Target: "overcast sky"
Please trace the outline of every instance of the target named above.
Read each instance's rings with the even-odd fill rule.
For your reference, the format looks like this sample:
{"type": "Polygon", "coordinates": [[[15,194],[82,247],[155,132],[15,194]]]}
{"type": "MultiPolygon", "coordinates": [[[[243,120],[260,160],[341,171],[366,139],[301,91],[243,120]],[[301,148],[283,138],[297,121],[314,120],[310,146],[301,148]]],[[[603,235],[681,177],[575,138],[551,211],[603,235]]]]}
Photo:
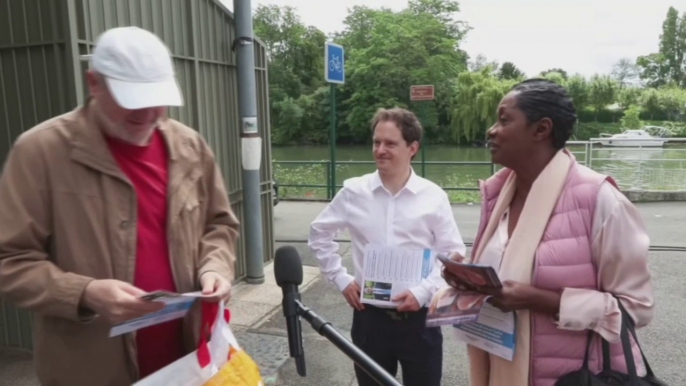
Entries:
{"type": "MultiPolygon", "coordinates": [[[[598,73],[609,73],[614,63],[625,57],[634,60],[637,56],[657,52],[662,25],[670,6],[674,6],[680,13],[686,12],[686,0],[460,0],[461,12],[456,15],[457,19],[467,22],[472,28],[461,47],[473,58],[480,54],[500,63],[510,61],[531,76],[550,68],[563,68],[569,73],[579,73],[588,76],[598,73]]],[[[297,9],[302,21],[307,25],[312,25],[327,33],[343,30],[343,20],[347,14],[347,9],[357,5],[364,5],[374,8],[387,7],[398,11],[406,7],[407,0],[252,0],[253,7],[262,4],[290,5],[297,9]]],[[[232,10],[233,0],[222,0],[232,10]]]]}

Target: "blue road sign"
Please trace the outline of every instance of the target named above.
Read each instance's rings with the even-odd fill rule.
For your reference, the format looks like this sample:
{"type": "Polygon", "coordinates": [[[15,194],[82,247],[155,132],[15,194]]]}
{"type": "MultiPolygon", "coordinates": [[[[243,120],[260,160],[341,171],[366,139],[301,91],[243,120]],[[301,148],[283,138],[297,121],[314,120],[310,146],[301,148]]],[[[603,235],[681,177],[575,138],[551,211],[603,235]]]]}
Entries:
{"type": "Polygon", "coordinates": [[[345,81],[344,58],[344,50],[342,46],[328,41],[325,46],[325,78],[327,82],[343,84],[345,81]]]}

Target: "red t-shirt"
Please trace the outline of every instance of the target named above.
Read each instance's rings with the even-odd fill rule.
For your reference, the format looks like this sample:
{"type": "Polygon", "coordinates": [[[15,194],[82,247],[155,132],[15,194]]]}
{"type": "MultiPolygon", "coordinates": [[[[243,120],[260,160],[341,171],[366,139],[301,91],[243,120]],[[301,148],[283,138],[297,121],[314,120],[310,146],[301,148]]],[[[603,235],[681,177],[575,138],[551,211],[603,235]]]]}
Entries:
{"type": "MultiPolygon", "coordinates": [[[[168,157],[166,145],[159,131],[155,131],[148,146],[137,146],[112,138],[106,138],[110,150],[121,169],[133,184],[137,199],[137,237],[135,270],[133,285],[145,291],[163,290],[176,292],[169,259],[166,228],[167,224],[168,157]]],[[[172,321],[138,330],[136,336],[140,374],[142,378],[166,366],[184,355],[181,318],[172,321]]]]}

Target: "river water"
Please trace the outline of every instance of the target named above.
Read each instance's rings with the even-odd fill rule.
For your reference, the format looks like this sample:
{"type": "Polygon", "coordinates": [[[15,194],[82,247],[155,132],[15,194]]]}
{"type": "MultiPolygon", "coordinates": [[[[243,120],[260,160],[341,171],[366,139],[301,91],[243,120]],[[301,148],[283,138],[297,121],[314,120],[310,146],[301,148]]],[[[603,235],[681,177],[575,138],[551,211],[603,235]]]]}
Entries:
{"type": "MultiPolygon", "coordinates": [[[[613,176],[622,189],[664,190],[686,190],[686,144],[668,144],[661,148],[607,148],[594,144],[591,152],[585,145],[571,145],[570,148],[581,163],[589,161],[592,169],[613,176]]],[[[476,187],[478,179],[485,179],[491,175],[490,154],[486,148],[434,145],[426,147],[426,161],[441,162],[489,162],[484,165],[465,164],[443,165],[425,165],[425,177],[445,187],[476,187]]],[[[304,165],[278,164],[278,161],[329,161],[330,152],[329,146],[272,147],[272,158],[276,163],[274,177],[280,183],[325,184],[328,175],[325,165],[304,165]]],[[[344,163],[338,165],[336,179],[338,184],[342,184],[345,179],[374,171],[376,167],[372,164],[345,164],[346,161],[373,161],[371,150],[371,146],[337,146],[336,151],[336,161],[344,163]]],[[[415,158],[414,170],[421,175],[421,152],[415,158]]],[[[321,196],[321,192],[314,195],[321,196]]]]}

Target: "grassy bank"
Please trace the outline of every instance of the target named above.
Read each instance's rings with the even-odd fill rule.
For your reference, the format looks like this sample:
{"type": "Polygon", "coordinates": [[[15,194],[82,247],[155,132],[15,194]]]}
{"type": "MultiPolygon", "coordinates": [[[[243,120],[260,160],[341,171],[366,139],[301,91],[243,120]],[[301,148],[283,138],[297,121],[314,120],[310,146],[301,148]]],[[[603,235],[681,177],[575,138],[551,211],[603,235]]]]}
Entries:
{"type": "MultiPolygon", "coordinates": [[[[326,185],[328,176],[325,165],[317,164],[307,164],[285,167],[280,164],[275,162],[273,165],[273,173],[279,184],[279,196],[284,199],[303,199],[318,200],[327,199],[327,187],[303,186],[283,186],[286,185],[326,185]]],[[[451,202],[455,203],[480,202],[479,192],[474,190],[448,190],[447,193],[451,202]]],[[[451,187],[464,186],[466,182],[475,179],[468,175],[463,175],[459,177],[457,175],[448,177],[443,187],[451,187]]],[[[340,175],[350,167],[347,165],[337,165],[337,172],[340,175]]]]}
{"type": "MultiPolygon", "coordinates": [[[[589,122],[579,123],[573,135],[573,139],[578,140],[587,140],[591,138],[599,138],[601,133],[614,134],[624,131],[619,120],[617,122],[613,123],[589,122]]],[[[643,121],[644,126],[665,126],[665,121],[643,121]]]]}

